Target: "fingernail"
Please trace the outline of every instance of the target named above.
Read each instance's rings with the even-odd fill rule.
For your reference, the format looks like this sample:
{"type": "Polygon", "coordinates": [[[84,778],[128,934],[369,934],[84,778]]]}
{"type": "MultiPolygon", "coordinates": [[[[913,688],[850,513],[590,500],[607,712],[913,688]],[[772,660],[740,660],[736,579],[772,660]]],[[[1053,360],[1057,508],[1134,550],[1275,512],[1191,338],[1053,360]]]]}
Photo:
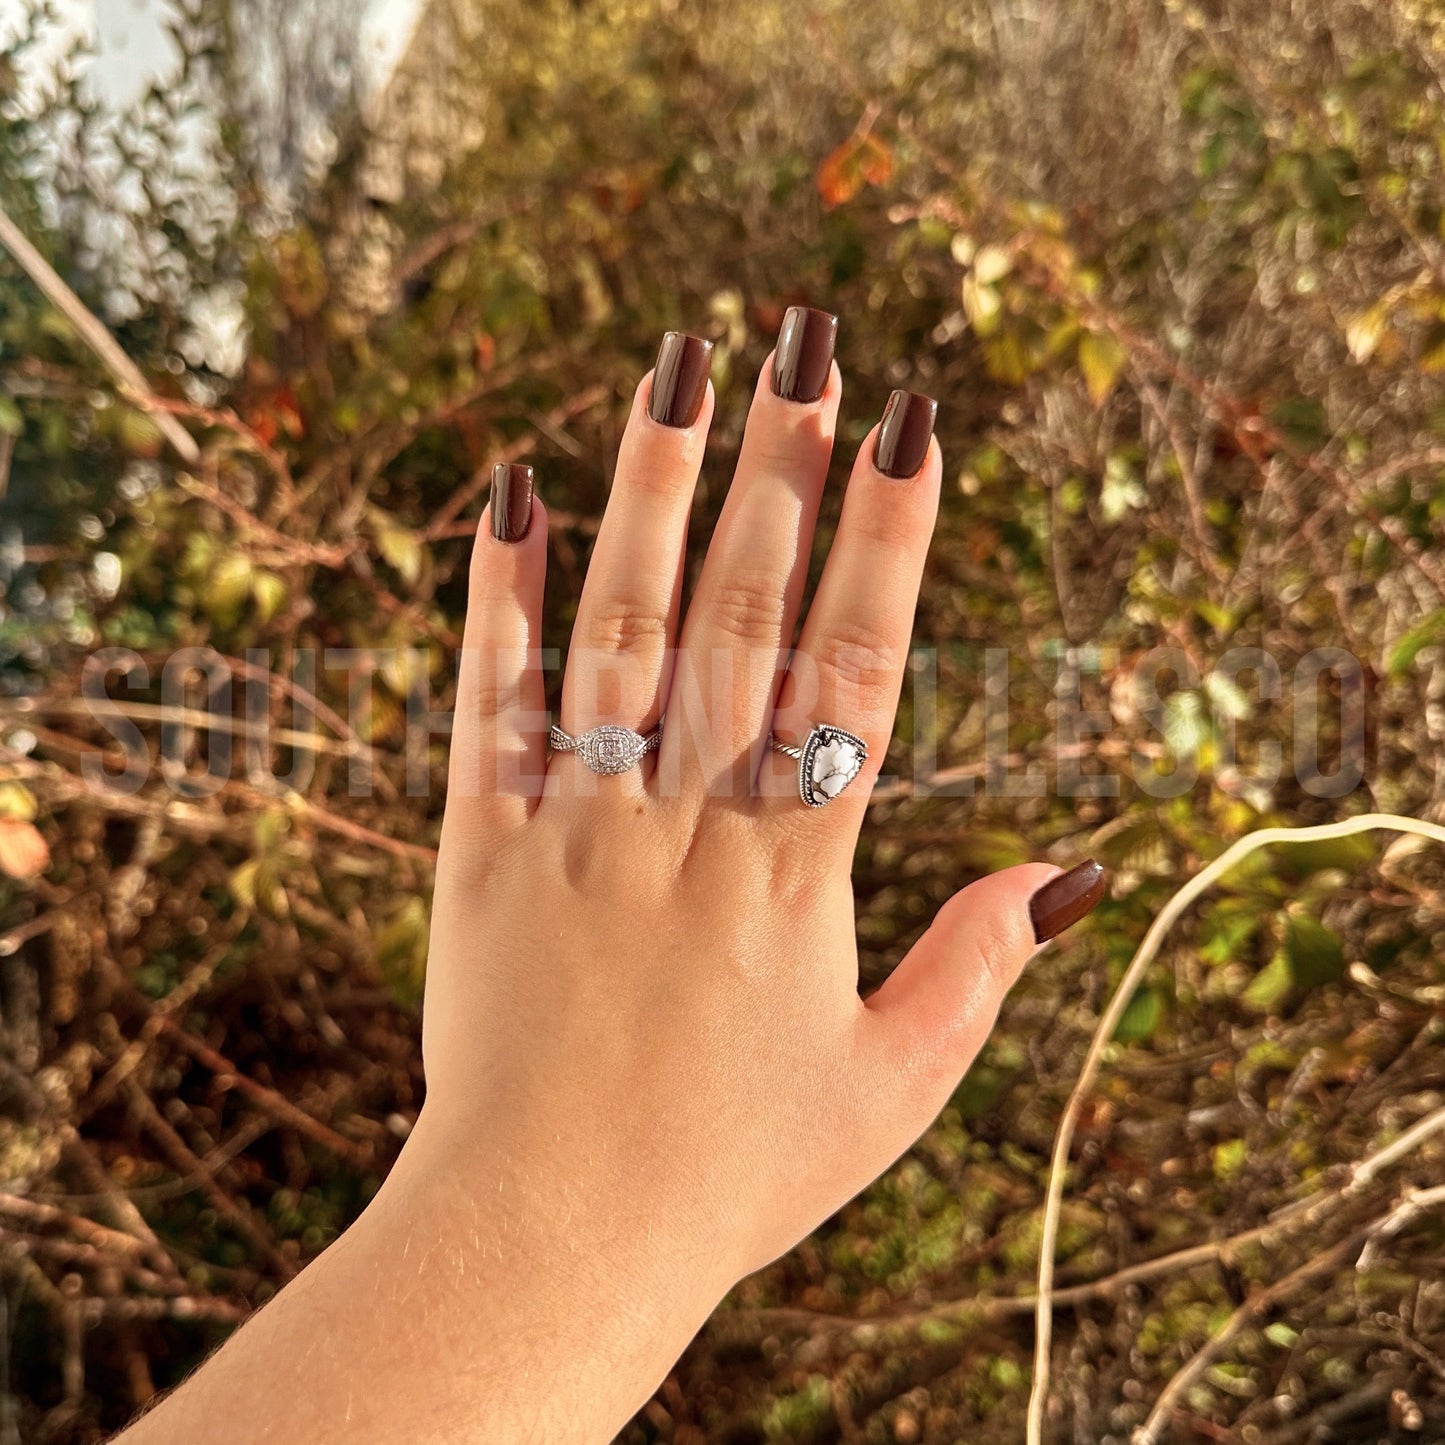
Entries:
{"type": "Polygon", "coordinates": [[[909,479],[918,473],[926,459],[937,413],[937,401],[925,395],[896,389],[889,398],[875,442],[874,464],[881,473],[895,479],[909,479]]]}
{"type": "Polygon", "coordinates": [[[656,423],[675,427],[691,426],[701,410],[706,393],[713,343],[685,333],[667,332],[664,337],[659,351],[648,403],[648,414],[656,423]]]}
{"type": "Polygon", "coordinates": [[[838,317],[821,310],[795,306],[788,309],[780,329],[772,366],[771,383],[774,394],[784,400],[802,403],[813,403],[823,394],[828,381],[835,349],[838,324],[838,317]]]}
{"type": "Polygon", "coordinates": [[[515,543],[525,537],[530,525],[534,485],[534,468],[529,465],[514,463],[497,463],[493,468],[490,498],[490,514],[493,537],[502,542],[515,543]]]}
{"type": "Polygon", "coordinates": [[[1107,881],[1105,871],[1097,861],[1089,859],[1050,880],[1033,895],[1030,901],[1030,916],[1033,924],[1036,941],[1041,944],[1057,936],[1089,913],[1103,898],[1107,881]]]}

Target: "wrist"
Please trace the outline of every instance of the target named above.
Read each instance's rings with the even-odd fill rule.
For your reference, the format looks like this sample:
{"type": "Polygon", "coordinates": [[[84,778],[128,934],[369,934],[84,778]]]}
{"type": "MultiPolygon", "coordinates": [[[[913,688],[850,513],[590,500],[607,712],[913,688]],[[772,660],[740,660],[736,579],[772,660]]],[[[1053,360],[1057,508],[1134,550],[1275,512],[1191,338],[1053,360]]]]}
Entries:
{"type": "Polygon", "coordinates": [[[701,1248],[688,1221],[672,1219],[644,1188],[605,1184],[580,1168],[565,1178],[454,1143],[459,1131],[426,1110],[383,1188],[356,1226],[369,1259],[396,1278],[395,1304],[452,1350],[452,1368],[475,1371],[484,1388],[489,1419],[509,1419],[514,1408],[535,1425],[540,1402],[557,1417],[559,1432],[608,1440],[649,1397],[736,1277],[719,1250],[701,1248]]]}

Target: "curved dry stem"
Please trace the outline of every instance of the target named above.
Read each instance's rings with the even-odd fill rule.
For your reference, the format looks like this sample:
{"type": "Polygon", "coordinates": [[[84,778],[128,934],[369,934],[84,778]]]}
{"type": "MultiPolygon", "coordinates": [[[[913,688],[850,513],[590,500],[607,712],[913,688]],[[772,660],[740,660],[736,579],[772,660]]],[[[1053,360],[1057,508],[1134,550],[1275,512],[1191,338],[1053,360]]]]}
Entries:
{"type": "Polygon", "coordinates": [[[1371,831],[1405,832],[1445,844],[1445,826],[1397,815],[1372,813],[1330,824],[1299,828],[1275,827],[1257,830],[1236,841],[1174,894],[1152,923],[1096,1028],[1077,1081],[1062,1113],[1052,1155],[1041,1236],[1036,1305],[1035,1363],[1027,1419],[1026,1445],[1043,1445],[1044,1411],[1048,1393],[1052,1328],[1054,1261],[1069,1156],[1080,1111],[1098,1072],[1102,1057],[1129,1003],[1172,926],[1195,900],[1250,854],[1270,845],[1324,841],[1371,831]]]}

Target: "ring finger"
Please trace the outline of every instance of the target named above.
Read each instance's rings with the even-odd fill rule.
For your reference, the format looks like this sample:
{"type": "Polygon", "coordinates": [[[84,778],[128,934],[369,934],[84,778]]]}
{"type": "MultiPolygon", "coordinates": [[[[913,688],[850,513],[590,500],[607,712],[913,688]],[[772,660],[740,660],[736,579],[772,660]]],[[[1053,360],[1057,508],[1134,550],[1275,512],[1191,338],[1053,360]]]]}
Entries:
{"type": "MultiPolygon", "coordinates": [[[[840,833],[849,851],[891,736],[909,646],[916,604],[940,496],[941,456],[933,436],[936,402],[921,394],[895,391],[881,421],[865,443],[850,478],[837,531],[797,647],[783,681],[773,721],[774,736],[783,743],[803,747],[813,726],[832,725],[858,737],[866,746],[866,760],[850,780],[857,759],[848,743],[817,752],[809,781],[812,797],[826,803],[834,820],[851,821],[840,833]]],[[[758,776],[763,809],[795,826],[813,828],[812,810],[799,806],[799,762],[769,750],[758,776]]]]}

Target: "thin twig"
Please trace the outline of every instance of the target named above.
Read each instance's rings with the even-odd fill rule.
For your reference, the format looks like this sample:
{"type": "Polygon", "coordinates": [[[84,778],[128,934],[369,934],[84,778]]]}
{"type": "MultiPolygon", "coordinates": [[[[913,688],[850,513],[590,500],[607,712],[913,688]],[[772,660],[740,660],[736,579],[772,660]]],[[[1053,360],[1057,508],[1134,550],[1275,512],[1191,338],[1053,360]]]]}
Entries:
{"type": "Polygon", "coordinates": [[[272,727],[269,721],[259,724],[207,710],[163,704],[48,697],[41,695],[15,699],[0,707],[0,717],[14,718],[23,715],[96,720],[111,717],[121,717],[137,722],[156,722],[173,727],[177,726],[203,733],[220,733],[297,750],[324,753],[347,757],[371,751],[364,744],[358,745],[332,739],[319,733],[272,727]]]}
{"type": "Polygon", "coordinates": [[[84,1242],[96,1248],[137,1260],[148,1257],[148,1247],[144,1241],[128,1233],[114,1229],[50,1203],[0,1191],[0,1214],[8,1215],[33,1228],[55,1228],[67,1230],[84,1242]]]}
{"type": "Polygon", "coordinates": [[[282,556],[298,565],[316,564],[330,568],[338,568],[363,545],[359,538],[352,538],[344,543],[330,546],[313,544],[296,539],[262,521],[240,503],[216,487],[197,478],[189,477],[182,482],[184,489],[202,498],[226,513],[245,531],[251,532],[282,556]]]}
{"type": "Polygon", "coordinates": [[[292,1261],[286,1257],[248,1204],[228,1194],[170,1122],[164,1118],[147,1092],[133,1078],[126,1081],[125,1088],[128,1102],[146,1131],[151,1135],[178,1175],[200,1180],[202,1189],[220,1217],[228,1222],[236,1232],[264,1257],[284,1281],[293,1278],[297,1271],[292,1261]]]}
{"type": "MultiPolygon", "coordinates": [[[[1248,1247],[1273,1245],[1302,1230],[1319,1228],[1331,1215],[1360,1194],[1366,1184],[1445,1127],[1444,1106],[1421,1119],[1397,1139],[1352,1166],[1342,1184],[1294,1203],[1262,1224],[1224,1238],[1190,1246],[1126,1266],[1106,1276],[1054,1290],[1051,1305],[1056,1310],[1112,1298],[1128,1287],[1206,1264],[1230,1262],[1248,1247]]],[[[744,1319],[764,1331],[789,1330],[814,1335],[870,1328],[909,1329],[936,1323],[994,1323],[1037,1310],[1038,1294],[944,1300],[925,1308],[878,1316],[846,1316],[792,1308],[765,1308],[736,1312],[727,1319],[744,1319]]],[[[1424,1210],[1445,1199],[1445,1185],[1434,1189],[1411,1191],[1392,1214],[1377,1222],[1380,1238],[1392,1234],[1424,1210]]]]}
{"type": "MultiPolygon", "coordinates": [[[[448,527],[490,483],[491,469],[490,463],[454,492],[422,531],[422,537],[430,542],[445,533],[448,527]]],[[[558,427],[604,400],[609,394],[609,388],[599,385],[588,388],[564,401],[547,413],[544,419],[548,427],[558,427]]],[[[532,450],[534,436],[527,434],[498,450],[492,458],[493,462],[513,461],[532,450]]]]}
{"type": "Polygon", "coordinates": [[[232,1062],[193,1035],[172,1017],[154,1012],[149,1001],[137,991],[131,991],[132,1000],[145,1009],[148,1021],[154,1020],[158,1030],[221,1079],[226,1080],[278,1123],[294,1129],[322,1147],[360,1168],[371,1168],[375,1162],[369,1147],[351,1141],[298,1107],[280,1094],[246,1075],[232,1062]]]}
{"type": "Polygon", "coordinates": [[[0,245],[4,246],[46,299],[62,314],[114,378],[120,389],[146,408],[173,449],[188,465],[196,465],[201,454],[193,437],[169,414],[157,405],[158,399],[141,371],[116,342],[108,330],[55,271],[4,210],[0,206],[0,245]]]}
{"type": "Polygon", "coordinates": [[[1369,1227],[1353,1232],[1331,1248],[1313,1257],[1274,1284],[1252,1296],[1233,1313],[1223,1326],[1169,1381],[1144,1424],[1133,1435],[1131,1445],[1156,1445],[1160,1431],[1173,1414],[1176,1404],[1234,1338],[1251,1322],[1260,1318],[1297,1287],[1318,1275],[1343,1264],[1361,1244],[1369,1227]]]}
{"type": "Polygon", "coordinates": [[[1357,1271],[1364,1272],[1371,1268],[1378,1253],[1382,1241],[1393,1237],[1413,1222],[1420,1214],[1445,1202],[1445,1185],[1410,1191],[1390,1213],[1370,1228],[1366,1242],[1356,1263],[1357,1271]]]}

